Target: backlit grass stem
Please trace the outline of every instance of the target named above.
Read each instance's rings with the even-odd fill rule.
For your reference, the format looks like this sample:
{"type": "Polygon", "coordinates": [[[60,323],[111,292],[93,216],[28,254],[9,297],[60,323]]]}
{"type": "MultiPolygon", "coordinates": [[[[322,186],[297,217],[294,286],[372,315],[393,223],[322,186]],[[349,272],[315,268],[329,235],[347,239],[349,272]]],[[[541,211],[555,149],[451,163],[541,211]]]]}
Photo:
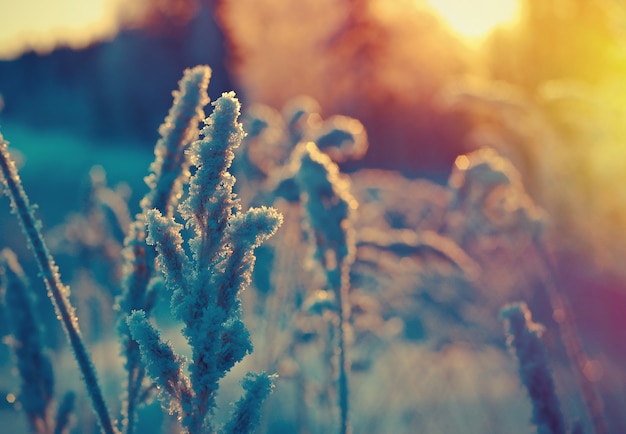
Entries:
{"type": "Polygon", "coordinates": [[[0,134],[0,171],[5,190],[10,199],[13,213],[17,214],[18,218],[37,263],[48,292],[49,297],[55,306],[56,313],[66,332],[85,382],[95,411],[100,423],[102,431],[108,434],[117,432],[113,425],[97,379],[96,372],[81,336],[77,319],[69,299],[69,288],[63,285],[56,265],[50,253],[40,232],[41,224],[34,216],[34,207],[29,204],[28,198],[22,186],[16,167],[7,150],[7,143],[0,134]]]}

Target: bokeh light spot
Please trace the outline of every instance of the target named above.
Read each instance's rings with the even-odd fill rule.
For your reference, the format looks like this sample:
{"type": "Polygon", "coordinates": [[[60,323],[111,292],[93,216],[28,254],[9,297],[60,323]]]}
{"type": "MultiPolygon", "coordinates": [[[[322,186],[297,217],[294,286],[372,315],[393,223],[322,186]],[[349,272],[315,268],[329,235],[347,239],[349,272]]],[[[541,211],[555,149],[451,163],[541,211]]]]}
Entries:
{"type": "Polygon", "coordinates": [[[465,155],[459,155],[455,160],[455,166],[460,170],[464,170],[468,168],[469,166],[469,158],[465,155]]]}

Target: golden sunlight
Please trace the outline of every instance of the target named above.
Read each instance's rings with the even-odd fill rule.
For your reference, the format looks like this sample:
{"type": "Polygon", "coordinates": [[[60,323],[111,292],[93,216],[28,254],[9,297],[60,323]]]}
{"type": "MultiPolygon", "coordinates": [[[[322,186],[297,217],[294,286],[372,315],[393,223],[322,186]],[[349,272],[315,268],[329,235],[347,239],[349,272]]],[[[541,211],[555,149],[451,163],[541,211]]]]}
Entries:
{"type": "Polygon", "coordinates": [[[117,30],[119,18],[118,7],[121,0],[57,0],[53,1],[45,0],[23,0],[19,1],[0,1],[0,15],[2,22],[0,29],[0,58],[9,59],[17,56],[22,52],[28,49],[33,49],[39,52],[47,52],[60,44],[78,47],[86,45],[94,40],[106,38],[114,35],[117,30]]]}
{"type": "Polygon", "coordinates": [[[454,31],[467,38],[473,39],[485,36],[498,25],[512,22],[515,18],[518,12],[519,4],[519,0],[428,0],[428,2],[438,15],[444,19],[454,31]]]}

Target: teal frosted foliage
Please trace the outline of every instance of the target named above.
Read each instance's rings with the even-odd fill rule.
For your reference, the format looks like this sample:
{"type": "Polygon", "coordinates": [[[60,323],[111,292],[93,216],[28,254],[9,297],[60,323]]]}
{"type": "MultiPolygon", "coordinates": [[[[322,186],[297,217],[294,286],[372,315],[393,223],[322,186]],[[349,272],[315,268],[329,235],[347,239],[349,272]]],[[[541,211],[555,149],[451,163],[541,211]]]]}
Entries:
{"type": "Polygon", "coordinates": [[[155,147],[155,158],[149,169],[149,175],[144,179],[149,189],[140,203],[142,211],[130,226],[123,252],[125,267],[122,283],[123,293],[118,302],[122,314],[118,324],[126,360],[128,392],[122,425],[128,434],[132,434],[134,430],[135,409],[145,395],[142,385],[145,373],[137,343],[131,337],[126,320],[128,315],[135,310],[142,309],[148,316],[153,307],[160,281],[153,278],[155,271],[155,249],[146,244],[146,220],[154,210],[160,214],[171,216],[182,194],[182,188],[189,176],[189,161],[184,152],[199,137],[198,124],[204,117],[204,107],[209,101],[207,89],[212,70],[207,66],[201,65],[184,71],[178,90],[173,92],[174,102],[164,122],[159,129],[160,138],[155,147]]]}
{"type": "Polygon", "coordinates": [[[145,361],[148,374],[156,380],[158,386],[167,397],[171,404],[170,411],[180,411],[180,405],[189,404],[191,393],[183,372],[183,360],[175,354],[171,345],[161,339],[158,331],[150,324],[143,311],[135,311],[128,317],[127,322],[133,338],[138,342],[145,361]]]}
{"type": "MultiPolygon", "coordinates": [[[[229,172],[235,148],[239,146],[245,134],[239,121],[240,105],[233,92],[225,94],[215,102],[213,114],[206,119],[201,140],[196,140],[203,107],[207,102],[206,91],[210,71],[206,66],[187,70],[174,99],[174,105],[160,131],[161,135],[147,181],[150,190],[141,203],[142,211],[130,226],[123,252],[125,271],[122,281],[124,291],[118,302],[123,318],[118,325],[126,359],[128,389],[119,428],[127,434],[133,433],[137,406],[145,401],[153,387],[144,384],[144,375],[148,375],[160,392],[164,407],[176,414],[185,431],[191,433],[212,433],[218,430],[212,419],[220,379],[252,349],[249,333],[241,319],[240,293],[250,282],[255,260],[254,250],[273,234],[282,223],[282,216],[274,209],[263,207],[242,211],[233,189],[235,179],[229,172]],[[177,354],[172,345],[161,338],[159,330],[149,320],[157,289],[162,286],[170,293],[173,314],[184,323],[182,331],[193,352],[188,361],[177,354]],[[174,220],[176,206],[184,221],[184,225],[174,220]],[[193,231],[190,237],[182,237],[185,226],[193,231]],[[187,195],[181,203],[184,183],[189,185],[187,195]],[[189,164],[196,166],[192,175],[189,164]]],[[[69,288],[61,283],[57,268],[46,246],[13,162],[7,152],[7,145],[0,135],[0,177],[26,234],[59,317],[67,333],[103,432],[116,433],[97,381],[96,374],[78,327],[78,320],[69,299],[69,288]]],[[[34,406],[37,399],[47,404],[52,388],[51,366],[36,350],[36,324],[28,319],[25,299],[12,297],[25,292],[12,290],[8,298],[15,307],[16,338],[25,337],[20,348],[31,352],[19,355],[29,381],[28,387],[37,387],[36,395],[24,389],[23,397],[43,414],[37,418],[46,419],[47,405],[34,406]],[[34,384],[35,373],[40,374],[41,384],[34,384]]],[[[235,413],[229,427],[236,432],[249,432],[259,420],[261,402],[272,388],[267,375],[250,374],[244,382],[245,393],[238,408],[248,414],[235,413]]],[[[59,408],[57,429],[64,430],[73,401],[70,396],[59,408]]]]}
{"type": "Polygon", "coordinates": [[[150,375],[162,386],[173,390],[168,394],[175,400],[190,398],[191,406],[181,405],[173,407],[180,413],[184,427],[191,432],[213,432],[215,429],[208,417],[216,406],[215,399],[219,380],[252,349],[249,333],[240,318],[241,312],[238,295],[249,283],[255,260],[254,249],[271,236],[282,222],[282,216],[273,209],[262,207],[242,212],[237,198],[233,191],[235,179],[228,171],[234,158],[233,150],[240,145],[245,133],[238,121],[240,106],[233,92],[225,94],[214,103],[214,110],[202,131],[203,138],[193,143],[187,151],[190,162],[197,168],[189,180],[189,192],[178,208],[186,226],[194,230],[191,239],[185,240],[182,235],[183,225],[156,209],[146,211],[147,243],[156,246],[158,263],[171,298],[172,311],[184,324],[183,333],[190,345],[192,353],[188,379],[180,372],[181,362],[168,346],[159,341],[156,332],[145,318],[139,321],[138,313],[133,314],[131,332],[140,345],[150,375]],[[164,354],[167,366],[151,361],[158,354],[164,354]],[[183,386],[180,390],[173,388],[173,384],[180,381],[183,386]],[[185,241],[192,256],[186,254],[185,241]]]}
{"type": "Polygon", "coordinates": [[[245,391],[245,395],[236,403],[233,416],[222,432],[226,434],[246,434],[252,432],[259,422],[261,415],[261,408],[263,403],[274,387],[272,381],[272,377],[264,373],[258,374],[248,373],[241,383],[245,391]]]}

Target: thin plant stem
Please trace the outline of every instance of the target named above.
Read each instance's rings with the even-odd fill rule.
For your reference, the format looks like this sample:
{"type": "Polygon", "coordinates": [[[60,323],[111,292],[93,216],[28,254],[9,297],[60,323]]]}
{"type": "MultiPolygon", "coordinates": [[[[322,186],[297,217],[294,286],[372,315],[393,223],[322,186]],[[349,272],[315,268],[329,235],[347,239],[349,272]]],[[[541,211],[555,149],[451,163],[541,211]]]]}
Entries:
{"type": "Polygon", "coordinates": [[[7,149],[7,143],[0,134],[0,170],[6,189],[6,193],[11,200],[13,210],[17,215],[39,268],[50,298],[54,304],[56,312],[66,332],[85,382],[95,412],[99,420],[102,431],[108,434],[118,433],[113,425],[97,379],[95,369],[82,339],[76,315],[68,297],[69,289],[62,284],[58,270],[41,234],[40,229],[41,224],[33,215],[33,209],[23,188],[14,163],[11,159],[7,149]]]}
{"type": "Polygon", "coordinates": [[[350,434],[351,430],[349,422],[349,408],[348,361],[346,356],[345,329],[345,324],[349,316],[349,312],[346,297],[348,292],[347,290],[349,275],[348,267],[345,264],[342,268],[342,287],[337,291],[338,317],[338,358],[339,356],[338,365],[339,370],[338,375],[338,385],[340,418],[340,434],[350,434]]]}
{"type": "MultiPolygon", "coordinates": [[[[134,425],[135,409],[141,386],[145,373],[145,371],[139,367],[136,362],[133,367],[128,370],[128,395],[126,413],[127,411],[127,417],[126,434],[134,434],[134,425]]],[[[134,341],[130,341],[129,344],[138,348],[138,344],[134,341]]]]}
{"type": "Polygon", "coordinates": [[[573,311],[568,299],[560,291],[557,282],[557,274],[554,260],[544,243],[539,237],[535,235],[533,242],[541,266],[539,268],[542,272],[542,278],[559,330],[568,357],[574,364],[574,371],[582,392],[582,396],[590,416],[594,434],[606,434],[610,432],[604,416],[604,404],[601,397],[597,392],[591,380],[585,375],[585,371],[588,367],[589,359],[583,347],[573,319],[573,311]]]}

